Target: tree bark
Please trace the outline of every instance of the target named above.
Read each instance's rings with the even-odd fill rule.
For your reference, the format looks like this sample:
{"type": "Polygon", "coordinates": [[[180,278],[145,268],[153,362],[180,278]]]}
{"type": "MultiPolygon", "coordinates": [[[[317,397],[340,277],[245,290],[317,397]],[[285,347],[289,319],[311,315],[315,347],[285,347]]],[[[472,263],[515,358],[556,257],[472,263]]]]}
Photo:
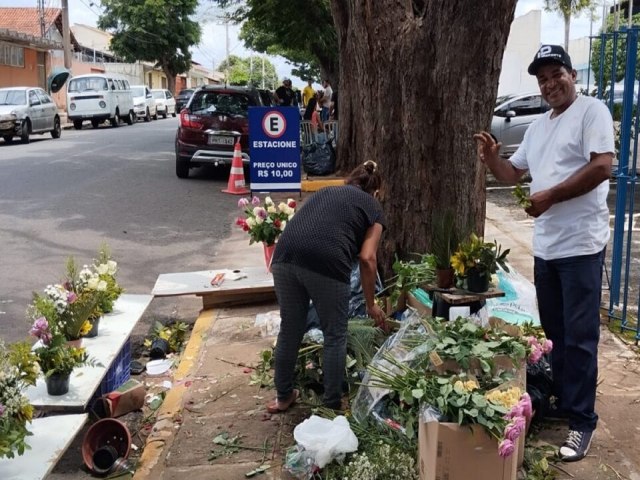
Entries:
{"type": "Polygon", "coordinates": [[[165,74],[167,78],[167,88],[171,93],[175,92],[176,78],[177,77],[176,73],[172,71],[170,67],[166,65],[162,65],[162,69],[165,74]]]}
{"type": "Polygon", "coordinates": [[[458,227],[470,227],[481,235],[484,229],[485,207],[485,167],[476,159],[476,145],[471,136],[479,130],[489,130],[495,102],[502,59],[517,0],[486,0],[479,2],[456,0],[332,0],[332,12],[338,35],[340,56],[340,125],[337,152],[339,170],[345,173],[368,159],[378,161],[385,183],[381,195],[387,226],[379,255],[383,272],[388,278],[394,257],[407,258],[412,252],[427,253],[431,242],[431,219],[434,213],[449,209],[453,211],[458,227]]]}

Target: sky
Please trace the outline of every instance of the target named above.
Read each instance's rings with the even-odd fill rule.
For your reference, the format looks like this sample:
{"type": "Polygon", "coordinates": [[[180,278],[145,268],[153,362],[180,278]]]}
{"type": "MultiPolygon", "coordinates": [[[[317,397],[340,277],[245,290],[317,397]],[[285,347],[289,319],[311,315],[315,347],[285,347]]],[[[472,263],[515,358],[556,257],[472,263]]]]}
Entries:
{"type": "MultiPolygon", "coordinates": [[[[226,56],[226,37],[224,24],[219,23],[214,20],[216,12],[209,6],[210,2],[202,1],[203,7],[199,8],[198,17],[207,21],[201,21],[202,33],[202,39],[201,44],[193,49],[193,59],[208,68],[219,65],[226,56]]],[[[95,26],[100,12],[99,0],[68,0],[71,24],[78,23],[95,26]]],[[[564,34],[564,25],[561,16],[556,13],[550,13],[542,11],[541,20],[541,43],[563,44],[564,34]]],[[[578,38],[590,35],[590,21],[586,13],[572,19],[571,25],[570,38],[578,38]]],[[[251,52],[245,49],[238,38],[239,26],[229,25],[229,53],[241,56],[249,56],[251,52]]],[[[518,0],[516,8],[516,17],[535,9],[543,10],[544,0],[518,0]]],[[[267,57],[275,66],[280,78],[291,77],[291,68],[282,57],[267,57]]],[[[0,0],[0,7],[36,7],[37,0],[0,0]]],[[[598,18],[594,21],[593,32],[597,33],[602,21],[602,7],[597,10],[598,18]]],[[[60,0],[45,0],[46,6],[60,7],[60,0]]],[[[300,87],[304,85],[303,81],[293,77],[294,85],[300,87]]],[[[612,5],[613,1],[609,0],[607,5],[612,5]]]]}

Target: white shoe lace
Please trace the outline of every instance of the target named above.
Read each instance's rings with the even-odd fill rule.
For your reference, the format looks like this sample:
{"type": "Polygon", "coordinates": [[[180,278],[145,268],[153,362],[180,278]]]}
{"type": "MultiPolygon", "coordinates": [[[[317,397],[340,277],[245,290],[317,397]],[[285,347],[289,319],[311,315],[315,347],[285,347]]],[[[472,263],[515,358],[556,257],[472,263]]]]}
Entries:
{"type": "Polygon", "coordinates": [[[578,431],[570,430],[567,439],[565,443],[565,446],[572,449],[572,450],[577,451],[582,441],[583,433],[578,431]]]}

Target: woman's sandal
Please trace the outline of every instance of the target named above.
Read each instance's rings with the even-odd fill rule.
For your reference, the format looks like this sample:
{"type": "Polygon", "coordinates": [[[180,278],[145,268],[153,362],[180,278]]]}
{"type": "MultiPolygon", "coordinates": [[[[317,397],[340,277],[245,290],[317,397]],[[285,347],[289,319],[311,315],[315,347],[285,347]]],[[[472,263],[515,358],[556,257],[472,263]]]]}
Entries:
{"type": "Polygon", "coordinates": [[[294,389],[291,394],[288,400],[284,401],[281,401],[276,398],[267,404],[266,408],[267,412],[273,414],[282,413],[288,410],[297,400],[300,392],[296,389],[294,389]]]}

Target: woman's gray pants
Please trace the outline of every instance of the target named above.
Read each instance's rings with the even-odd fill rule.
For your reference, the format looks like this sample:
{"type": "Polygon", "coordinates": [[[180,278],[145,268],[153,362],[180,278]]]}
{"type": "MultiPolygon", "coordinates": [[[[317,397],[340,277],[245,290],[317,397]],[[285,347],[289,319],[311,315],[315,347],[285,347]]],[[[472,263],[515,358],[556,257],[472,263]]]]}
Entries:
{"type": "Polygon", "coordinates": [[[295,367],[299,348],[306,330],[309,301],[312,300],[317,311],[324,337],[323,359],[324,393],[323,402],[326,407],[337,409],[341,408],[342,390],[346,358],[348,307],[350,292],[350,284],[324,276],[298,266],[284,263],[272,264],[275,289],[280,308],[281,324],[275,351],[275,383],[278,400],[285,400],[289,398],[294,386],[295,367]]]}

